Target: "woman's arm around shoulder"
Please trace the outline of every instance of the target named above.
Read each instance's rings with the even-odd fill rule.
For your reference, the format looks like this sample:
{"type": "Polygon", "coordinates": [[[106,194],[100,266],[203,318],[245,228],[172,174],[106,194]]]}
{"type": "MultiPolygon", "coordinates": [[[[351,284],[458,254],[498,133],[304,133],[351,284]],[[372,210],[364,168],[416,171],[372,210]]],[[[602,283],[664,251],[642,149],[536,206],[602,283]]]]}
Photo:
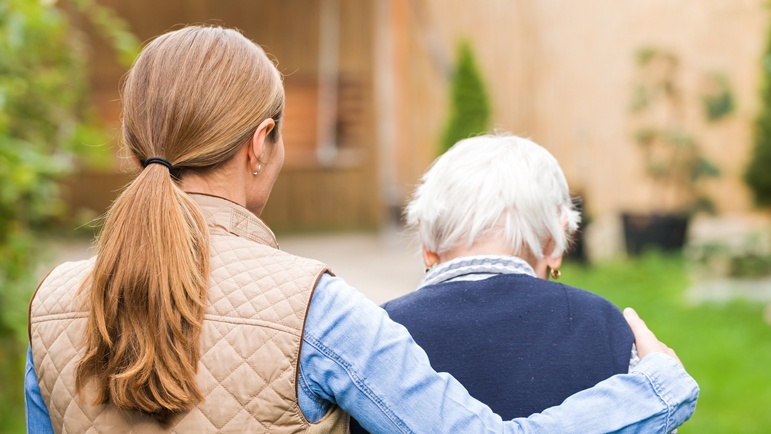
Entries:
{"type": "Polygon", "coordinates": [[[311,421],[318,420],[322,403],[337,404],[355,418],[372,433],[480,432],[535,433],[669,432],[692,415],[698,393],[697,385],[676,360],[664,354],[655,354],[646,358],[629,374],[615,376],[569,398],[561,405],[532,416],[504,422],[485,405],[469,396],[464,387],[448,374],[436,373],[431,367],[425,352],[416,345],[404,327],[391,321],[385,312],[339,278],[324,275],[317,285],[309,310],[304,334],[300,365],[301,374],[300,407],[311,421]]]}

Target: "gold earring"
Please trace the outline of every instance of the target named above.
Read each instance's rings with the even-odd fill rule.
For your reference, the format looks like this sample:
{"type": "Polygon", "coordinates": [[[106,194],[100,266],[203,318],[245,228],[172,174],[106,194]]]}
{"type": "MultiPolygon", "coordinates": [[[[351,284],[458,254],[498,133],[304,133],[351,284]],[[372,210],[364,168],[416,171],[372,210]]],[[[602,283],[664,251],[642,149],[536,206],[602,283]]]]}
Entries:
{"type": "Polygon", "coordinates": [[[258,167],[256,171],[252,171],[252,174],[256,176],[257,175],[261,172],[261,165],[262,164],[258,163],[258,167]]]}
{"type": "Polygon", "coordinates": [[[561,277],[561,273],[559,269],[551,269],[551,271],[550,273],[552,278],[556,280],[560,278],[561,277]]]}

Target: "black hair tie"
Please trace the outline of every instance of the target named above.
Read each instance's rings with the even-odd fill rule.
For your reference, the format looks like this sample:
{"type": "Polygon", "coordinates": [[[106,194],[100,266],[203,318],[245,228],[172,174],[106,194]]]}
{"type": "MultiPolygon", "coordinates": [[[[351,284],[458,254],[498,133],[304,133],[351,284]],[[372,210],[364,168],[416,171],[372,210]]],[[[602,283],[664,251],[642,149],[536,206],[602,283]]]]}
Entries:
{"type": "Polygon", "coordinates": [[[171,173],[173,170],[173,165],[168,161],[162,158],[157,157],[153,157],[147,159],[142,162],[142,167],[145,168],[149,165],[152,164],[160,164],[166,167],[171,173]]]}

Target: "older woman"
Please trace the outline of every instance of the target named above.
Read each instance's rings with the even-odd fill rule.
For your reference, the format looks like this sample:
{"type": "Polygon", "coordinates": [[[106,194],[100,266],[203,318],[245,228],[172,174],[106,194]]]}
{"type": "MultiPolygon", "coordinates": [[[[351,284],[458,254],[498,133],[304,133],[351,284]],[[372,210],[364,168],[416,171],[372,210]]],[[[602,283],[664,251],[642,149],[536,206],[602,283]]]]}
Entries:
{"type": "Polygon", "coordinates": [[[465,139],[441,156],[425,174],[405,212],[409,225],[415,228],[422,246],[427,272],[416,291],[383,305],[392,319],[404,325],[428,355],[433,367],[456,377],[475,398],[482,400],[504,418],[523,417],[561,403],[564,399],[615,374],[628,372],[634,336],[618,308],[597,295],[549,280],[559,278],[561,261],[581,218],[573,208],[566,180],[556,160],[548,151],[529,140],[509,135],[494,135],[465,139]],[[524,392],[512,397],[510,390],[524,392]]]}
{"type": "Polygon", "coordinates": [[[40,285],[30,304],[30,349],[25,383],[29,432],[250,432],[347,432],[349,413],[373,432],[601,432],[623,430],[654,432],[681,423],[692,414],[699,389],[673,356],[638,319],[631,319],[650,354],[633,373],[616,377],[571,398],[560,407],[526,419],[505,422],[483,404],[473,399],[454,378],[436,373],[407,331],[319,262],[281,252],[270,229],[257,217],[264,207],[285,159],[281,131],[284,97],[280,75],[261,48],[232,29],[189,27],[162,35],[145,47],[125,80],[123,95],[123,140],[143,169],[113,204],[107,216],[95,259],[59,265],[40,285]],[[661,401],[662,392],[672,399],[661,401]]]}

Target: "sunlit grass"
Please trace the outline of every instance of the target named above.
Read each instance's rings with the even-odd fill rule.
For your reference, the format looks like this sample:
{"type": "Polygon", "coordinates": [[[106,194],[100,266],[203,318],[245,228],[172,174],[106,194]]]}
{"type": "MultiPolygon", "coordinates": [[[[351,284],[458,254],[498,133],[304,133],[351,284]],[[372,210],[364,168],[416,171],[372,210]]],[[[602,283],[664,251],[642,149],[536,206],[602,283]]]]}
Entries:
{"type": "Polygon", "coordinates": [[[771,426],[771,327],[763,321],[761,304],[738,301],[723,305],[713,304],[691,305],[685,301],[684,293],[689,284],[682,257],[676,256],[664,256],[652,254],[635,261],[622,261],[595,267],[584,267],[568,264],[563,269],[563,282],[603,295],[622,308],[629,306],[634,307],[659,338],[675,349],[688,370],[701,386],[701,393],[694,417],[680,429],[680,434],[699,433],[768,433],[771,426]]]}

